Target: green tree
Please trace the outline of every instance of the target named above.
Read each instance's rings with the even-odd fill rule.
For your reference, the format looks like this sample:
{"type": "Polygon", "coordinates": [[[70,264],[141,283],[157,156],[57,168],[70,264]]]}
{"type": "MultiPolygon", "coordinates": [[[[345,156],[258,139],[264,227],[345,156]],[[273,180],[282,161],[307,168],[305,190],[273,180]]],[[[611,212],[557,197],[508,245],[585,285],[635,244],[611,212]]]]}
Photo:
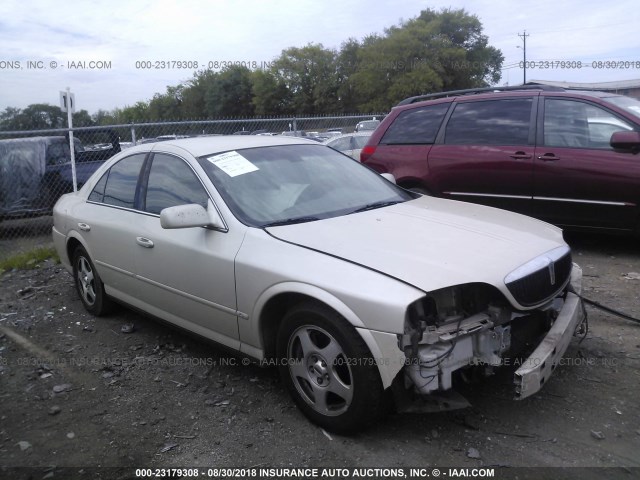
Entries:
{"type": "Polygon", "coordinates": [[[16,118],[20,113],[22,111],[18,108],[11,107],[7,107],[0,115],[0,130],[15,130],[14,123],[16,118]]]}
{"type": "Polygon", "coordinates": [[[500,51],[488,45],[488,39],[482,32],[482,24],[476,16],[468,14],[464,9],[456,10],[444,9],[439,12],[429,9],[421,12],[419,16],[386,30],[384,36],[371,36],[365,39],[358,53],[358,69],[350,78],[355,86],[357,96],[360,100],[359,109],[369,111],[385,111],[404,97],[439,91],[487,86],[498,81],[503,58],[500,51]]]}
{"type": "Polygon", "coordinates": [[[118,116],[119,120],[117,123],[125,124],[126,123],[140,123],[144,122],[149,121],[149,104],[146,102],[140,101],[132,106],[128,106],[123,109],[118,111],[118,116]]]}
{"type": "Polygon", "coordinates": [[[155,94],[148,105],[148,119],[153,121],[164,120],[179,120],[181,116],[182,93],[184,88],[182,84],[175,86],[167,86],[165,94],[155,94]]]}
{"type": "Polygon", "coordinates": [[[181,118],[186,119],[200,119],[206,117],[205,98],[207,90],[216,80],[218,74],[210,70],[204,70],[195,73],[192,79],[187,81],[182,92],[181,118]]]}
{"type": "Polygon", "coordinates": [[[212,118],[254,116],[254,105],[252,101],[252,77],[251,72],[247,67],[234,65],[226,68],[220,72],[208,86],[205,95],[205,107],[207,115],[212,118]]]}
{"type": "Polygon", "coordinates": [[[5,109],[0,118],[1,124],[3,130],[29,130],[34,129],[65,128],[67,125],[67,115],[61,111],[60,107],[46,104],[32,104],[24,109],[10,108],[5,109]]]}
{"type": "Polygon", "coordinates": [[[81,127],[94,126],[95,123],[92,117],[88,112],[89,111],[82,109],[84,110],[76,111],[73,115],[73,127],[81,127]]]}
{"type": "Polygon", "coordinates": [[[291,112],[292,96],[284,82],[278,80],[275,74],[270,70],[261,70],[252,71],[253,85],[252,89],[253,97],[252,101],[255,108],[255,114],[259,116],[284,115],[291,112]]]}
{"type": "Polygon", "coordinates": [[[336,60],[337,86],[337,94],[340,106],[341,113],[353,113],[358,111],[359,100],[357,96],[356,86],[351,76],[357,71],[358,65],[358,57],[361,46],[356,39],[351,38],[342,44],[336,60]]]}
{"type": "Polygon", "coordinates": [[[91,117],[95,125],[109,125],[118,124],[118,115],[120,111],[119,109],[115,109],[110,112],[101,109],[94,113],[91,117]]]}
{"type": "Polygon", "coordinates": [[[292,47],[283,51],[279,57],[273,62],[272,71],[276,78],[276,82],[285,86],[291,98],[290,113],[322,114],[336,112],[339,107],[337,94],[338,88],[338,82],[336,62],[337,53],[333,50],[326,49],[320,44],[310,44],[301,48],[292,47]]]}

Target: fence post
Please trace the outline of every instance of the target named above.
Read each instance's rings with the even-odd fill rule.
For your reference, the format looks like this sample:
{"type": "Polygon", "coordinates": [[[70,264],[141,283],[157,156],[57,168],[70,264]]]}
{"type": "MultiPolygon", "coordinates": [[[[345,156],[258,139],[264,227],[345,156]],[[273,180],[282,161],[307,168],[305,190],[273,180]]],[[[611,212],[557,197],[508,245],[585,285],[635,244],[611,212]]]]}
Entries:
{"type": "Polygon", "coordinates": [[[294,136],[298,136],[297,127],[297,121],[296,117],[293,117],[293,126],[294,136]]]}
{"type": "Polygon", "coordinates": [[[131,123],[131,130],[132,146],[136,146],[137,142],[136,143],[135,127],[133,123],[131,123]]]}
{"type": "Polygon", "coordinates": [[[70,87],[66,87],[66,107],[68,123],[69,133],[69,139],[70,155],[72,171],[72,181],[73,191],[76,192],[77,190],[77,179],[75,157],[74,137],[73,128],[72,115],[75,109],[74,101],[70,91],[70,87]]]}

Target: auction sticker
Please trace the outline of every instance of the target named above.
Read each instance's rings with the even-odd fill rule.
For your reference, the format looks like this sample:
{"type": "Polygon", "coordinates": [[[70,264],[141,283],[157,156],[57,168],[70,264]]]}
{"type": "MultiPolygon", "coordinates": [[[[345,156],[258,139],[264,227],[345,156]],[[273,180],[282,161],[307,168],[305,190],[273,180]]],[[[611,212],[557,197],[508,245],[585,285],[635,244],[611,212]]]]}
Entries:
{"type": "Polygon", "coordinates": [[[232,151],[210,157],[206,159],[231,177],[235,177],[241,175],[259,170],[257,167],[244,157],[235,151],[232,151]]]}

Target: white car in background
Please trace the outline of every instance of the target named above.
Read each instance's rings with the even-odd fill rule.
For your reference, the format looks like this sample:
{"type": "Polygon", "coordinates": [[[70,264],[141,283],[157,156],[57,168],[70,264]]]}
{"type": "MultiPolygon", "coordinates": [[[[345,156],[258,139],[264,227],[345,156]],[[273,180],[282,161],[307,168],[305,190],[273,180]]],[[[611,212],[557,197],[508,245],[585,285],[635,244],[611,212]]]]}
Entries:
{"type": "Polygon", "coordinates": [[[335,136],[324,141],[322,143],[351,157],[359,161],[360,157],[360,153],[368,141],[371,136],[372,131],[364,131],[366,132],[346,134],[335,136]]]}
{"type": "Polygon", "coordinates": [[[524,216],[487,207],[423,196],[404,190],[364,166],[323,145],[295,137],[223,136],[172,140],[133,147],[108,160],[78,192],[65,195],[55,204],[53,238],[63,266],[71,273],[84,308],[96,315],[105,315],[113,301],[129,305],[219,343],[267,365],[278,365],[283,382],[300,409],[315,423],[334,432],[351,432],[372,424],[387,411],[389,398],[439,398],[451,391],[453,377],[472,370],[487,375],[523,350],[522,342],[534,347],[513,378],[518,399],[534,394],[548,381],[582,319],[579,299],[572,291],[580,291],[581,270],[575,264],[558,228],[524,216]]]}
{"type": "Polygon", "coordinates": [[[357,132],[368,131],[372,132],[380,125],[381,121],[377,119],[373,118],[375,119],[362,121],[356,125],[355,130],[357,132]]]}

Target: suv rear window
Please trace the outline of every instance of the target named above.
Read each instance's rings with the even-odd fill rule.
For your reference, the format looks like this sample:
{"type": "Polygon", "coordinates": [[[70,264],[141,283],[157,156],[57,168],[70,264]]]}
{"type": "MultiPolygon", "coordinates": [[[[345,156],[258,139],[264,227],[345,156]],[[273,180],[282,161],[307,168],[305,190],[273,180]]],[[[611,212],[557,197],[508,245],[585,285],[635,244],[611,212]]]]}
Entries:
{"type": "Polygon", "coordinates": [[[434,143],[436,135],[444,117],[451,103],[439,103],[441,104],[431,105],[414,109],[407,110],[399,114],[382,138],[380,143],[385,144],[427,144],[434,143]]]}
{"type": "Polygon", "coordinates": [[[502,145],[528,145],[532,103],[532,98],[510,99],[458,103],[446,127],[445,144],[502,145]]]}

